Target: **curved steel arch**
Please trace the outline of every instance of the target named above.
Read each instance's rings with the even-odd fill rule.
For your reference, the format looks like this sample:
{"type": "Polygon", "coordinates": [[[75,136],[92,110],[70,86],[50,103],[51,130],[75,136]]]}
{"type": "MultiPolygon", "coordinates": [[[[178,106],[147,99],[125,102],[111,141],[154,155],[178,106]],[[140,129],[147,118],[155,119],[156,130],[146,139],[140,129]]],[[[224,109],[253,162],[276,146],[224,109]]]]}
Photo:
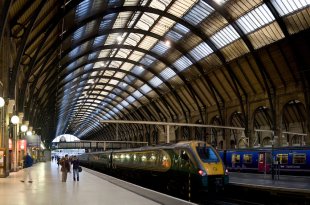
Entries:
{"type": "MultiPolygon", "coordinates": [[[[160,112],[158,109],[159,108],[156,108],[158,106],[154,105],[155,107],[155,111],[156,110],[160,112]]],[[[137,86],[134,86],[130,85],[133,87],[138,90],[139,89],[135,87],[137,86]]],[[[83,79],[85,80],[92,79],[90,78],[86,78],[88,79],[83,79]]],[[[112,79],[118,79],[120,78],[115,78],[115,77],[112,79]]],[[[45,99],[48,100],[48,99],[49,98],[45,99]]],[[[91,77],[94,78],[96,77],[91,77]]],[[[123,80],[122,79],[122,81],[123,81],[123,80]]]]}

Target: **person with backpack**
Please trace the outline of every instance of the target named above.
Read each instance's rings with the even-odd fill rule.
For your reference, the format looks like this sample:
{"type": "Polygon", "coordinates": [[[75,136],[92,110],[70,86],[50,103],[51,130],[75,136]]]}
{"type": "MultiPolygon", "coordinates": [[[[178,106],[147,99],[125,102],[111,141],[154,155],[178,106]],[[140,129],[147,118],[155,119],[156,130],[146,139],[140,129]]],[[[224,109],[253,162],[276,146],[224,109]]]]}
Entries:
{"type": "Polygon", "coordinates": [[[33,159],[28,152],[27,153],[24,159],[24,173],[23,180],[21,180],[21,182],[25,182],[28,176],[29,183],[32,183],[32,181],[31,168],[33,164],[33,159]]]}
{"type": "Polygon", "coordinates": [[[62,182],[66,182],[67,178],[67,173],[70,172],[70,165],[69,161],[68,154],[66,154],[65,157],[63,157],[60,161],[62,176],[62,182]]]}

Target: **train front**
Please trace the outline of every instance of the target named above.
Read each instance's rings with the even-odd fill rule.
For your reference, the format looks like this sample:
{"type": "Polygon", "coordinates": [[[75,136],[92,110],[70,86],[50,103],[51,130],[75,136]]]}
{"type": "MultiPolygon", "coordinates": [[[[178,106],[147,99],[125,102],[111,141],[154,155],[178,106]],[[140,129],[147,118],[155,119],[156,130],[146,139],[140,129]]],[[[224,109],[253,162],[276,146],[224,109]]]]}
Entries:
{"type": "Polygon", "coordinates": [[[222,189],[229,183],[229,179],[228,172],[225,167],[220,157],[216,151],[213,147],[205,143],[198,142],[192,144],[192,148],[197,155],[197,157],[199,162],[198,171],[199,180],[201,185],[205,188],[209,190],[213,190],[217,191],[222,189]]]}

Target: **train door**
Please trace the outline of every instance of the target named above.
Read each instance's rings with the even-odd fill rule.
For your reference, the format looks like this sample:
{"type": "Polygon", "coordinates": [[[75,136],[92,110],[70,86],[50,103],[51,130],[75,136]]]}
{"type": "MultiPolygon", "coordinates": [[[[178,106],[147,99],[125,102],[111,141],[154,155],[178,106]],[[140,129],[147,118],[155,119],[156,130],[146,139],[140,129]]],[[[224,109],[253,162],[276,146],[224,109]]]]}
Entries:
{"type": "Polygon", "coordinates": [[[259,152],[258,169],[259,173],[260,172],[268,173],[270,171],[271,157],[271,153],[269,152],[259,152]]]}

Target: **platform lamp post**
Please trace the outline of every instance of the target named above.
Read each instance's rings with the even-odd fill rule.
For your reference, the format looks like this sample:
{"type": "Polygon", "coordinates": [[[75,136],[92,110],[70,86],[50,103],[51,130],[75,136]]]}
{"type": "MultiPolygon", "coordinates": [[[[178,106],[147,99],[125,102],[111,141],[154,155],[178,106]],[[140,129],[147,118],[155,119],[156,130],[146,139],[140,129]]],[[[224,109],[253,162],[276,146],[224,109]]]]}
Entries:
{"type": "Polygon", "coordinates": [[[1,134],[2,138],[0,142],[1,142],[0,145],[0,147],[4,146],[4,110],[3,108],[5,104],[5,101],[3,97],[0,97],[0,108],[1,114],[0,118],[1,134]]]}
{"type": "Polygon", "coordinates": [[[18,153],[17,148],[17,130],[16,126],[19,122],[19,117],[17,115],[13,115],[11,118],[11,122],[14,126],[13,127],[13,138],[14,150],[13,165],[13,171],[17,171],[17,151],[18,153]]]}

